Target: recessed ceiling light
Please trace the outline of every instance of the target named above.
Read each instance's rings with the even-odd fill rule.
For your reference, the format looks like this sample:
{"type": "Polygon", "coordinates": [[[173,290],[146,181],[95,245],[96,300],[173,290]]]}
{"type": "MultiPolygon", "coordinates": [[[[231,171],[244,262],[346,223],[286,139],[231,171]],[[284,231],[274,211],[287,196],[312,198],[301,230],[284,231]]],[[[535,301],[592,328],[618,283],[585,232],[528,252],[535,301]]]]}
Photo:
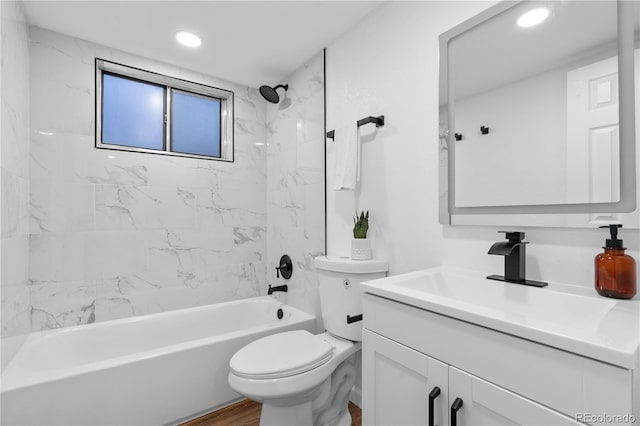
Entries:
{"type": "Polygon", "coordinates": [[[52,132],[38,131],[38,133],[45,136],[50,136],[54,134],[52,132]]]}
{"type": "Polygon", "coordinates": [[[196,35],[192,33],[188,32],[181,31],[181,32],[176,33],[175,37],[178,42],[188,47],[197,47],[201,45],[201,39],[196,35]]]}
{"type": "Polygon", "coordinates": [[[524,28],[533,26],[538,24],[544,21],[549,15],[549,9],[545,8],[536,8],[524,13],[519,17],[517,21],[517,25],[524,28]]]}

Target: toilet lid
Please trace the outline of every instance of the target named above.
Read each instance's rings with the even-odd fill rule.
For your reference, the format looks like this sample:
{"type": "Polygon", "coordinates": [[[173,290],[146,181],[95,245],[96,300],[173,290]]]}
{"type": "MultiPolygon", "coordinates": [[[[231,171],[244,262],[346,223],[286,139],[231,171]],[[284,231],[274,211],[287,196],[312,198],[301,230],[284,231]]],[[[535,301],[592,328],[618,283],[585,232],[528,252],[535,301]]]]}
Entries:
{"type": "Polygon", "coordinates": [[[230,366],[233,373],[241,377],[256,379],[269,379],[285,377],[303,373],[318,367],[328,361],[333,355],[333,346],[320,337],[303,330],[295,330],[271,335],[257,340],[240,349],[230,360],[230,366]]]}

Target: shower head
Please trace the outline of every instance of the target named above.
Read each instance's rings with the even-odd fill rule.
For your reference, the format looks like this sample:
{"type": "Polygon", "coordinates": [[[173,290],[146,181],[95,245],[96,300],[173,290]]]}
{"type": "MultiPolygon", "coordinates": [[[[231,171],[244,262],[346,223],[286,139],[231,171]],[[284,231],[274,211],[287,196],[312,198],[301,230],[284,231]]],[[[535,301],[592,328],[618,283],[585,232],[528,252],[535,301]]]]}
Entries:
{"type": "Polygon", "coordinates": [[[280,101],[280,97],[276,91],[279,88],[284,88],[286,92],[288,89],[288,84],[284,85],[278,85],[273,88],[269,86],[264,85],[259,88],[260,94],[269,102],[276,104],[280,101]]]}

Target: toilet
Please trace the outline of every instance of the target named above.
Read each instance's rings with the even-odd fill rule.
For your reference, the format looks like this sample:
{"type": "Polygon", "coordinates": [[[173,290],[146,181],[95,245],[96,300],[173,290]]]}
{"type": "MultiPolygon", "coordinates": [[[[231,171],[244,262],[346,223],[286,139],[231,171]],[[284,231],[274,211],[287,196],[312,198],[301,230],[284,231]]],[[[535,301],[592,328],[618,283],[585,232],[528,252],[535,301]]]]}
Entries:
{"type": "Polygon", "coordinates": [[[378,260],[354,260],[343,258],[321,256],[314,259],[319,279],[319,291],[322,317],[326,332],[314,335],[304,330],[297,330],[279,333],[259,339],[240,349],[230,360],[229,385],[237,392],[251,399],[262,403],[260,426],[351,425],[351,417],[348,410],[349,395],[356,380],[356,353],[361,349],[362,323],[362,296],[360,286],[361,281],[385,277],[389,264],[378,260]]]}

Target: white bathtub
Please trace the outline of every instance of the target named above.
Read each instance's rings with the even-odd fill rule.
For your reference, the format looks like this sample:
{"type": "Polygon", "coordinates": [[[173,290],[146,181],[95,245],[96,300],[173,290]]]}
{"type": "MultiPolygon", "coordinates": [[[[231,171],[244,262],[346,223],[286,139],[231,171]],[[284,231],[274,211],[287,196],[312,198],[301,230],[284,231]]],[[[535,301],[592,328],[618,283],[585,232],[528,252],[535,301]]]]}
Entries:
{"type": "Polygon", "coordinates": [[[1,425],[151,425],[174,424],[222,406],[240,398],[227,384],[229,358],[239,349],[259,337],[286,330],[303,329],[316,332],[315,317],[277,301],[271,297],[266,296],[219,304],[35,333],[29,336],[1,376],[1,425]],[[277,308],[283,308],[284,316],[280,321],[277,317],[277,308]]]}

